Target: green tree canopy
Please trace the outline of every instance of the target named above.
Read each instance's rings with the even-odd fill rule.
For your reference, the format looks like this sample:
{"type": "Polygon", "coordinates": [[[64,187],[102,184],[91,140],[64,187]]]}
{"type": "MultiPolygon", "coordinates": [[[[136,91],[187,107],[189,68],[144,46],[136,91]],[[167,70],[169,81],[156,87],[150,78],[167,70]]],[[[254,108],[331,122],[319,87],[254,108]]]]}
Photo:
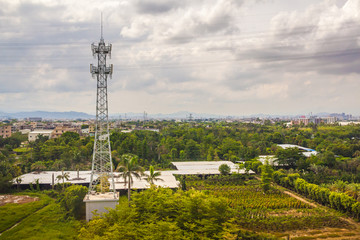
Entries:
{"type": "Polygon", "coordinates": [[[288,148],[284,149],[280,148],[276,151],[276,155],[277,161],[281,166],[292,168],[296,168],[297,163],[300,159],[304,159],[305,157],[302,153],[298,148],[294,147],[295,148],[288,148]]]}
{"type": "Polygon", "coordinates": [[[230,174],[231,170],[230,166],[226,164],[221,164],[219,167],[219,171],[222,175],[226,175],[230,174]]]}

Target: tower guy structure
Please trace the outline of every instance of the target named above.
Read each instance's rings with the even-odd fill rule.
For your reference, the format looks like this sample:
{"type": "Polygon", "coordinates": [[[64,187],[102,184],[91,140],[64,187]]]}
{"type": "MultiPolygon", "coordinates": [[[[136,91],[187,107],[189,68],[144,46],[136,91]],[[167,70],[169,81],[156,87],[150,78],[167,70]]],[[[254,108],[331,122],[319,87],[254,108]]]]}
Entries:
{"type": "Polygon", "coordinates": [[[92,53],[95,59],[97,56],[97,66],[90,65],[90,70],[92,77],[97,79],[97,88],[96,111],[95,134],[93,153],[91,175],[88,195],[87,196],[88,200],[91,194],[95,194],[97,189],[102,193],[112,191],[115,200],[117,198],[114,181],[113,168],[111,153],[108,114],[108,106],[107,83],[108,77],[112,78],[113,69],[113,65],[106,66],[106,61],[107,57],[111,58],[112,45],[110,44],[106,45],[103,38],[103,26],[101,21],[101,38],[98,44],[93,43],[91,46],[92,53]]]}

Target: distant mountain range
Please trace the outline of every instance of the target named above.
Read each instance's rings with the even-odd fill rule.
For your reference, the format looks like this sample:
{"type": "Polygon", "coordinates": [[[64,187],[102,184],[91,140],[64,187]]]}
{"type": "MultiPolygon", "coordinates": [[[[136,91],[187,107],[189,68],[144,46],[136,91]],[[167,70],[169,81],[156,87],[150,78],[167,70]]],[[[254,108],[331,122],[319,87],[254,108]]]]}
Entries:
{"type": "Polygon", "coordinates": [[[29,112],[24,112],[8,113],[0,112],[0,119],[9,118],[24,119],[26,118],[39,117],[43,119],[60,119],[58,120],[65,119],[70,119],[68,120],[77,119],[87,119],[96,118],[92,115],[90,115],[86,113],[80,112],[71,111],[69,112],[57,112],[37,111],[33,111],[29,112]]]}
{"type": "MultiPolygon", "coordinates": [[[[156,114],[146,114],[146,119],[189,119],[191,115],[192,119],[221,119],[244,118],[295,118],[301,115],[280,115],[258,114],[239,116],[230,116],[202,113],[196,113],[185,111],[180,111],[175,113],[165,114],[160,113],[156,114]]],[[[43,119],[55,119],[62,120],[69,119],[67,120],[82,119],[94,119],[96,115],[93,115],[82,112],[71,111],[67,112],[59,112],[37,111],[33,111],[29,112],[20,112],[10,113],[0,112],[0,119],[22,119],[34,117],[39,117],[43,119]]],[[[126,113],[109,114],[110,119],[137,119],[141,120],[144,119],[144,113],[137,113],[130,112],[126,113]]],[[[322,113],[314,114],[314,116],[323,117],[332,115],[330,113],[326,113],[322,113]]]]}
{"type": "MultiPolygon", "coordinates": [[[[192,119],[203,119],[216,118],[214,119],[221,118],[226,118],[227,116],[211,114],[201,113],[196,113],[185,111],[180,111],[175,113],[165,114],[160,113],[154,114],[146,114],[146,119],[189,119],[191,114],[192,119]]],[[[127,113],[110,114],[110,118],[115,119],[144,119],[144,113],[137,113],[129,112],[127,113]]]]}

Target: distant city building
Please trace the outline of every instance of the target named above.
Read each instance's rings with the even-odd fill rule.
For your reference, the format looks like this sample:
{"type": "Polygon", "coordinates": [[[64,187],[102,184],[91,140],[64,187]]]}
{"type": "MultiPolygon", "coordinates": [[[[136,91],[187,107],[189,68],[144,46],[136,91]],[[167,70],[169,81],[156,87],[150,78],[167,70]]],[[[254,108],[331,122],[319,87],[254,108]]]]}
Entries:
{"type": "Polygon", "coordinates": [[[351,121],[349,122],[339,122],[339,125],[342,126],[352,125],[356,125],[360,124],[360,122],[357,122],[351,121]]]}
{"type": "Polygon", "coordinates": [[[4,126],[0,126],[0,137],[6,138],[11,137],[12,133],[12,126],[10,125],[6,125],[4,126]]]}
{"type": "Polygon", "coordinates": [[[91,136],[95,136],[95,125],[90,125],[89,128],[89,135],[91,136]]]}
{"type": "Polygon", "coordinates": [[[291,125],[302,125],[306,126],[310,124],[311,123],[315,124],[316,125],[320,124],[322,121],[322,119],[315,116],[312,116],[308,118],[304,116],[301,116],[301,117],[295,120],[291,121],[291,125]]]}
{"type": "Polygon", "coordinates": [[[352,120],[353,118],[354,117],[350,114],[340,113],[342,114],[337,113],[334,113],[330,114],[330,117],[335,117],[339,120],[343,121],[346,120],[344,121],[348,120],[352,120]]]}
{"type": "Polygon", "coordinates": [[[28,134],[32,131],[29,129],[22,129],[18,131],[22,134],[28,134]]]}
{"type": "Polygon", "coordinates": [[[86,129],[81,129],[81,134],[84,135],[89,135],[90,131],[90,129],[88,128],[84,128],[86,129]]]}
{"type": "Polygon", "coordinates": [[[39,129],[44,129],[44,126],[45,124],[41,122],[31,122],[30,125],[32,130],[39,129]]]}
{"type": "Polygon", "coordinates": [[[42,118],[40,117],[30,117],[29,116],[28,121],[35,122],[41,122],[42,120],[42,118]]]}
{"type": "Polygon", "coordinates": [[[33,131],[28,134],[28,141],[31,142],[36,141],[38,139],[39,135],[41,135],[45,137],[48,137],[50,139],[52,138],[52,134],[53,130],[45,130],[41,129],[37,129],[33,131]]]}
{"type": "Polygon", "coordinates": [[[337,122],[337,117],[331,116],[324,118],[324,121],[328,124],[333,124],[337,122]]]}
{"type": "Polygon", "coordinates": [[[68,132],[72,132],[79,133],[80,131],[80,129],[72,128],[65,126],[57,126],[52,132],[52,138],[56,138],[60,137],[63,133],[68,132]]]}

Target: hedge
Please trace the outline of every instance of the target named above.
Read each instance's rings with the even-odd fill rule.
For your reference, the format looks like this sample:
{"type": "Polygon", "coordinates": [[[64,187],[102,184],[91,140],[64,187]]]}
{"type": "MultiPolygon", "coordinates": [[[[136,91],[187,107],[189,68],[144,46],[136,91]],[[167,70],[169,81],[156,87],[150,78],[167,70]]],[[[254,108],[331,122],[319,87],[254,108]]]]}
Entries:
{"type": "Polygon", "coordinates": [[[301,178],[299,174],[286,174],[280,171],[276,171],[273,175],[273,180],[278,184],[287,188],[291,188],[298,193],[303,195],[323,205],[325,205],[337,210],[348,214],[360,220],[360,203],[352,197],[347,195],[348,194],[332,191],[327,188],[318,186],[319,185],[309,183],[305,180],[301,178]]]}

